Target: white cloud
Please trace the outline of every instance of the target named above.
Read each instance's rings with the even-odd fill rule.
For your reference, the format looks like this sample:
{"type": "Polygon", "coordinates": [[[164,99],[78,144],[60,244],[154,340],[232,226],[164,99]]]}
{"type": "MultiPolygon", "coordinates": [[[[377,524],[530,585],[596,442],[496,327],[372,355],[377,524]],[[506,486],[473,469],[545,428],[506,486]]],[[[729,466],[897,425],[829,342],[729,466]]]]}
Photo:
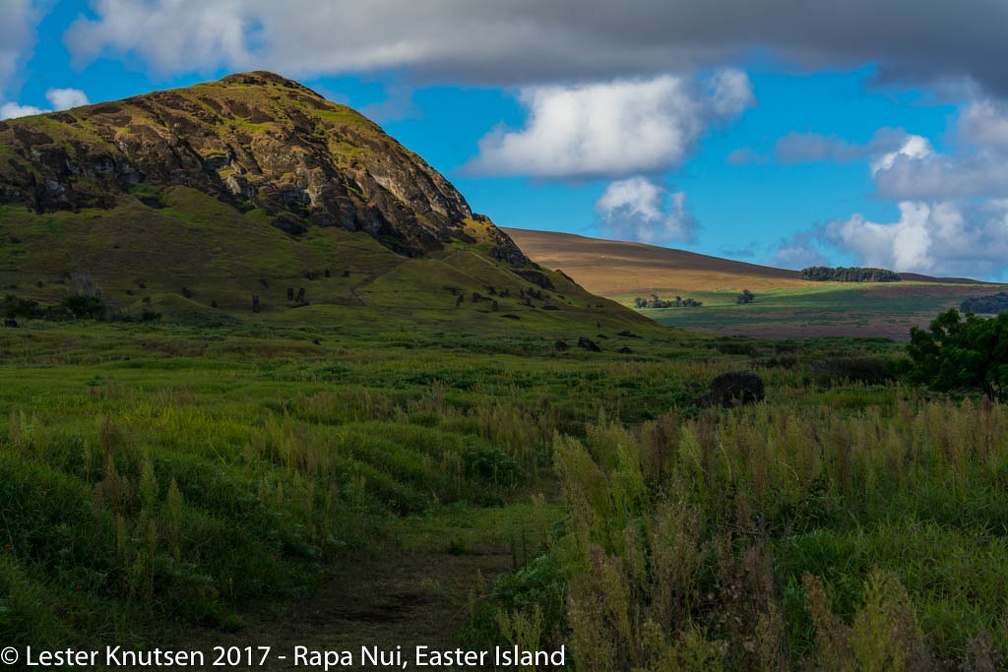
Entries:
{"type": "Polygon", "coordinates": [[[900,217],[895,223],[875,223],[858,214],[845,221],[834,222],[823,228],[819,234],[822,239],[842,251],[854,254],[859,259],[860,265],[944,276],[990,277],[1002,274],[1008,265],[1008,201],[991,201],[978,205],[966,205],[950,201],[930,203],[907,201],[899,203],[900,217]]]}
{"type": "MultiPolygon", "coordinates": [[[[104,55],[136,53],[160,74],[195,71],[212,71],[223,65],[245,67],[253,61],[249,49],[261,46],[257,41],[258,16],[271,22],[283,18],[284,13],[300,14],[294,2],[276,3],[273,9],[256,0],[245,3],[240,0],[157,0],[141,2],[134,0],[92,0],[92,5],[98,19],[79,18],[64,34],[64,40],[78,66],[86,65],[104,55]]],[[[300,37],[292,32],[284,38],[295,41],[300,37]]],[[[315,8],[304,7],[312,15],[315,8]]]]}
{"type": "MultiPolygon", "coordinates": [[[[89,104],[89,100],[84,92],[78,89],[66,88],[68,89],[47,89],[45,96],[55,110],[63,110],[89,104]]],[[[5,119],[35,115],[53,111],[52,109],[43,109],[35,106],[23,105],[13,102],[0,105],[0,119],[5,119]]]]}
{"type": "Polygon", "coordinates": [[[929,201],[972,198],[1008,198],[1008,104],[989,100],[975,100],[964,107],[957,118],[951,136],[955,141],[947,152],[937,153],[928,140],[920,136],[909,135],[899,149],[877,155],[871,164],[872,174],[879,196],[889,200],[922,200],[929,201]]]}
{"type": "Polygon", "coordinates": [[[60,89],[54,88],[47,91],[45,95],[47,99],[55,110],[64,110],[89,104],[89,100],[85,93],[80,89],[66,88],[60,89]]]}
{"type": "Polygon", "coordinates": [[[47,111],[37,107],[31,106],[23,106],[17,103],[11,102],[0,105],[0,119],[5,119],[29,116],[45,113],[47,111]]]}
{"type": "Polygon", "coordinates": [[[746,73],[738,69],[726,68],[715,74],[710,83],[710,104],[717,118],[728,119],[741,115],[746,109],[755,105],[756,101],[752,89],[752,85],[746,73]]]}
{"type": "Polygon", "coordinates": [[[11,79],[17,71],[18,66],[26,59],[36,40],[36,26],[42,15],[44,6],[49,3],[38,0],[4,0],[2,9],[3,16],[0,22],[0,95],[6,89],[11,79]]]}
{"type": "Polygon", "coordinates": [[[520,100],[529,110],[527,126],[519,131],[498,130],[481,139],[479,156],[466,167],[473,173],[561,178],[606,176],[617,177],[665,170],[682,162],[692,150],[698,139],[709,126],[735,117],[754,102],[748,76],[739,71],[731,70],[715,75],[706,94],[682,78],[666,75],[647,80],[627,80],[572,86],[533,87],[521,91],[520,100]]]}
{"type": "Polygon", "coordinates": [[[963,110],[958,122],[958,130],[964,141],[970,145],[1008,154],[1008,102],[996,102],[988,100],[974,102],[963,110]]]}
{"type": "Polygon", "coordinates": [[[890,170],[898,162],[916,161],[934,156],[935,152],[929,140],[923,136],[909,135],[898,149],[881,154],[871,161],[871,174],[876,176],[879,172],[890,170]]]}
{"type": "Polygon", "coordinates": [[[673,192],[643,177],[639,176],[611,183],[596,202],[595,209],[603,228],[620,240],[631,240],[649,244],[663,244],[675,242],[692,242],[696,240],[698,224],[687,208],[685,192],[673,192]]]}

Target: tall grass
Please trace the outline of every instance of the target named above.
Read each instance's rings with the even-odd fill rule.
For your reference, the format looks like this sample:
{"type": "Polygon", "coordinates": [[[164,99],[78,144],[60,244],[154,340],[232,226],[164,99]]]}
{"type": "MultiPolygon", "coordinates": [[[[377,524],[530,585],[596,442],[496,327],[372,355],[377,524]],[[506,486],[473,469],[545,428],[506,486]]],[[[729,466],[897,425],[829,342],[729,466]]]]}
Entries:
{"type": "MultiPolygon", "coordinates": [[[[240,628],[236,614],[249,602],[309,592],[333,563],[350,562],[378,536],[407,543],[414,522],[438,510],[492,511],[540,491],[539,512],[561,499],[564,519],[552,526],[544,513],[527,527],[494,531],[511,546],[514,572],[488,584],[473,608],[472,641],[528,646],[568,645],[578,670],[997,669],[1008,653],[1008,411],[975,398],[929,398],[896,383],[855,380],[843,372],[805,366],[810,357],[845,351],[837,344],[732,343],[725,353],[706,343],[639,344],[639,358],[558,354],[548,339],[523,344],[523,356],[490,352],[489,340],[455,338],[434,348],[429,336],[357,336],[328,333],[321,353],[303,331],[257,327],[201,332],[187,328],[109,325],[81,334],[53,327],[0,337],[7,359],[0,399],[0,640],[66,645],[146,637],[171,623],[240,628]],[[726,410],[700,407],[696,402],[716,374],[754,365],[768,387],[764,404],[726,410]]],[[[464,538],[439,540],[446,552],[464,552],[464,538]]],[[[852,356],[873,356],[860,341],[851,345],[852,356]]]]}
{"type": "Polygon", "coordinates": [[[1003,658],[1008,646],[1003,617],[1008,603],[1005,480],[1008,475],[1008,412],[989,403],[930,401],[901,396],[896,404],[856,410],[820,406],[810,413],[794,404],[765,404],[686,419],[674,414],[631,429],[607,420],[588,428],[583,439],[557,437],[553,453],[568,513],[567,526],[550,553],[561,561],[568,591],[567,610],[557,625],[571,644],[579,669],[849,669],[882,670],[981,665],[1003,658]]]}

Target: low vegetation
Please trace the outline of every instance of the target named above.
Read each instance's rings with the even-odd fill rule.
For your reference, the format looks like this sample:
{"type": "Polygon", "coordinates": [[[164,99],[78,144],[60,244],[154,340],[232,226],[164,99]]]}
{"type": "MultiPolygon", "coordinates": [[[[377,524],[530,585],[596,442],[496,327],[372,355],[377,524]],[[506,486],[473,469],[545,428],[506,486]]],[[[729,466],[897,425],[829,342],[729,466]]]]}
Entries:
{"type": "Polygon", "coordinates": [[[913,365],[909,372],[910,379],[940,391],[974,388],[982,389],[990,401],[1008,402],[1008,313],[1003,313],[994,318],[983,318],[970,313],[963,317],[956,309],[950,309],[932,322],[929,330],[913,329],[908,350],[913,365]]]}
{"type": "MultiPolygon", "coordinates": [[[[185,642],[202,629],[241,630],[247,606],[317,591],[329,568],[356,563],[380,546],[407,544],[434,519],[454,510],[491,525],[481,511],[519,511],[533,495],[540,511],[509,539],[514,571],[473,584],[468,625],[457,635],[468,645],[568,646],[577,669],[997,669],[1008,652],[1003,609],[1008,600],[1008,499],[1008,418],[1004,407],[967,388],[950,397],[906,385],[899,378],[913,363],[898,345],[881,339],[761,340],[594,335],[605,351],[556,350],[550,337],[497,340],[489,332],[467,336],[248,325],[195,328],[178,325],[29,321],[0,333],[5,384],[0,394],[0,639],[18,646],[185,642]],[[766,385],[766,401],[722,409],[697,403],[717,375],[752,369],[766,385]],[[619,355],[611,345],[621,337],[633,344],[633,355],[619,355]]],[[[468,542],[454,536],[434,542],[450,557],[466,557],[468,542]]]]}

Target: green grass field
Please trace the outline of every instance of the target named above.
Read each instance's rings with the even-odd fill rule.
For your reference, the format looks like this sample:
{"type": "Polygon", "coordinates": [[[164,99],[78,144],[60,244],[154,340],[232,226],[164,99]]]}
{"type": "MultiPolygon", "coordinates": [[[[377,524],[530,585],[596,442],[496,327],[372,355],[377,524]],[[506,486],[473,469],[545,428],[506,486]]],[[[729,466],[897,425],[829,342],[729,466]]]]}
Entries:
{"type": "MultiPolygon", "coordinates": [[[[688,295],[703,302],[703,306],[696,308],[646,309],[644,314],[663,324],[689,330],[699,330],[713,333],[764,336],[790,336],[857,335],[866,331],[901,340],[907,340],[910,326],[924,327],[940,312],[959,305],[963,298],[979,293],[996,293],[992,288],[949,284],[901,282],[898,288],[889,283],[816,283],[806,287],[777,289],[759,292],[754,303],[740,306],[735,301],[738,291],[693,292],[688,295]]],[[[626,305],[633,305],[633,296],[618,297],[626,305]]]]}
{"type": "Polygon", "coordinates": [[[501,338],[420,331],[385,335],[269,324],[210,327],[29,321],[0,335],[0,639],[14,646],[196,646],[257,638],[257,642],[426,643],[468,646],[568,647],[575,669],[881,669],[996,669],[1008,651],[1005,611],[1008,597],[1008,414],[976,397],[932,397],[895,380],[902,347],[883,339],[756,340],[665,335],[633,339],[633,355],[614,353],[615,334],[595,334],[606,352],[555,351],[552,335],[501,338]],[[716,374],[751,368],[764,379],[768,396],[756,406],[722,410],[696,404],[716,374]],[[303,616],[299,603],[329,610],[326,620],[303,616]]]}

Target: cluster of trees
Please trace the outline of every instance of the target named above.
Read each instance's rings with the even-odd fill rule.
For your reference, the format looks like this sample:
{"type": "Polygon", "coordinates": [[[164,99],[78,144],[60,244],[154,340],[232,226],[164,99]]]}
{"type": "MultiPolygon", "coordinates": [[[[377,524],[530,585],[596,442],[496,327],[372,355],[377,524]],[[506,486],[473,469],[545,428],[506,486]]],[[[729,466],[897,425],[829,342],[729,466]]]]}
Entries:
{"type": "Polygon", "coordinates": [[[970,313],[997,314],[1008,310],[1008,293],[1004,292],[998,294],[980,297],[968,298],[962,302],[960,308],[963,313],[970,313]]]}
{"type": "Polygon", "coordinates": [[[908,353],[912,363],[908,374],[911,381],[924,384],[937,391],[945,391],[980,387],[991,401],[1008,401],[1008,313],[1002,313],[994,318],[983,318],[971,313],[964,316],[953,308],[939,315],[931,324],[928,330],[912,328],[908,353]]]}
{"type": "Polygon", "coordinates": [[[636,297],[634,301],[637,309],[648,308],[668,308],[691,307],[698,307],[702,306],[702,302],[691,298],[683,298],[677,295],[674,300],[669,300],[661,299],[657,294],[652,294],[650,298],[636,297]]]}
{"type": "Polygon", "coordinates": [[[896,282],[902,279],[901,275],[893,271],[885,269],[857,267],[838,267],[834,268],[828,267],[817,266],[805,268],[801,272],[801,279],[812,281],[861,282],[896,282]]]}
{"type": "Polygon", "coordinates": [[[757,296],[750,291],[751,290],[745,289],[736,298],[736,303],[740,305],[750,304],[754,302],[756,297],[757,296]]]}

